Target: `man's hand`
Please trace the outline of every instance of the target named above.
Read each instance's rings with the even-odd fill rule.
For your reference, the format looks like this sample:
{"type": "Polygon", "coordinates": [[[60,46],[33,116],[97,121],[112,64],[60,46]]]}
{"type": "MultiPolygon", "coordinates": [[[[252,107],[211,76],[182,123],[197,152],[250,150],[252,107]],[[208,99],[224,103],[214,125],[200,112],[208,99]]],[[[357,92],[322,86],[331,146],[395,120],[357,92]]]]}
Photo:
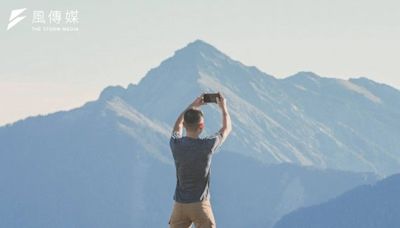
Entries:
{"type": "Polygon", "coordinates": [[[220,96],[216,98],[218,106],[219,106],[222,111],[227,111],[226,100],[219,91],[218,93],[219,95],[220,96]]]}
{"type": "Polygon", "coordinates": [[[204,93],[203,93],[198,97],[196,98],[188,108],[188,109],[192,107],[195,108],[199,108],[200,106],[206,104],[204,103],[204,99],[203,97],[204,93]]]}

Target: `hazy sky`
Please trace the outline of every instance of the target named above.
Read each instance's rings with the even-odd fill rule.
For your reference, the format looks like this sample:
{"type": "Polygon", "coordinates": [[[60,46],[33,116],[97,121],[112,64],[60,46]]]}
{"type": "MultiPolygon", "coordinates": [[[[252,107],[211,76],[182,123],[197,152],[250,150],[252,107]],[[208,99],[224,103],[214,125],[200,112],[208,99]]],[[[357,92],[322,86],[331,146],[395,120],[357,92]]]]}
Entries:
{"type": "Polygon", "coordinates": [[[344,78],[364,76],[400,89],[400,1],[344,0],[329,1],[325,0],[227,1],[212,0],[194,1],[108,1],[104,4],[97,1],[83,1],[73,0],[63,2],[47,1],[25,1],[5,0],[0,5],[0,125],[12,122],[25,117],[78,107],[87,101],[96,99],[103,88],[109,85],[121,85],[125,87],[130,83],[137,83],[150,68],[157,67],[161,61],[173,55],[174,51],[197,39],[201,39],[211,44],[234,59],[238,60],[247,65],[253,65],[265,72],[279,78],[287,77],[299,71],[312,71],[322,76],[344,78]],[[69,10],[78,10],[78,32],[58,32],[32,31],[34,11],[44,11],[47,20],[51,10],[65,12],[69,10]],[[27,17],[9,31],[6,31],[11,9],[28,8],[23,14],[27,17]]]}

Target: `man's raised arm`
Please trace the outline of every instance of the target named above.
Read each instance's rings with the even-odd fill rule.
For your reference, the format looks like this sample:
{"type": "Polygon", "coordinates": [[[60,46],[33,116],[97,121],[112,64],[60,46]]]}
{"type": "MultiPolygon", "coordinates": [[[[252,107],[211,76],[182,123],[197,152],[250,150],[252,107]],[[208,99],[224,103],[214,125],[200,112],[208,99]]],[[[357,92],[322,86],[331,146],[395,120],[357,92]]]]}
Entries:
{"type": "Polygon", "coordinates": [[[221,95],[223,94],[219,93],[220,96],[217,99],[217,103],[221,110],[222,114],[222,127],[219,131],[222,135],[223,139],[221,140],[224,141],[232,130],[232,125],[230,116],[226,103],[226,99],[221,95]]]}

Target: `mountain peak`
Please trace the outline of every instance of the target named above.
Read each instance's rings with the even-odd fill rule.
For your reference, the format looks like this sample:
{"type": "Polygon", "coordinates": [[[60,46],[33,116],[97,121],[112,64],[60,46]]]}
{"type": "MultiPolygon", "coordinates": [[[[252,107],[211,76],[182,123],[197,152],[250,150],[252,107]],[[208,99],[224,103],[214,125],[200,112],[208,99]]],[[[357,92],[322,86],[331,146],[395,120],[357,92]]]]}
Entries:
{"type": "Polygon", "coordinates": [[[192,42],[188,43],[186,47],[189,48],[189,47],[194,48],[209,48],[216,49],[215,47],[208,43],[202,40],[198,39],[197,39],[192,42]]]}
{"type": "Polygon", "coordinates": [[[175,57],[182,57],[186,59],[189,58],[196,58],[194,59],[201,58],[205,58],[203,57],[210,58],[215,58],[213,57],[221,58],[225,59],[230,58],[210,44],[202,40],[198,39],[194,41],[189,43],[184,47],[175,51],[175,57]]]}
{"type": "Polygon", "coordinates": [[[301,71],[289,77],[293,77],[308,78],[313,78],[315,79],[320,78],[322,77],[313,72],[309,71],[301,71]]]}
{"type": "Polygon", "coordinates": [[[318,82],[322,77],[313,72],[309,71],[300,71],[293,75],[289,76],[283,79],[285,80],[293,82],[304,83],[302,82],[307,82],[311,81],[318,84],[318,82]]]}
{"type": "Polygon", "coordinates": [[[195,40],[187,44],[184,48],[180,49],[181,50],[188,50],[202,52],[214,52],[223,53],[217,49],[217,48],[210,44],[202,40],[198,39],[195,40]]]}

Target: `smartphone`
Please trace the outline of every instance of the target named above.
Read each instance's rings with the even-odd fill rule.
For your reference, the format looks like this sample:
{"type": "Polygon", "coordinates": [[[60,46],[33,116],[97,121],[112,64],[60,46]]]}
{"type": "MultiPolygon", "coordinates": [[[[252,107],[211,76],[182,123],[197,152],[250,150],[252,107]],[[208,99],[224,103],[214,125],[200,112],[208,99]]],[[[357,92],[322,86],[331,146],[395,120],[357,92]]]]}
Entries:
{"type": "Polygon", "coordinates": [[[220,96],[219,95],[218,93],[205,93],[203,96],[203,101],[206,103],[217,103],[217,102],[216,98],[220,96]]]}

